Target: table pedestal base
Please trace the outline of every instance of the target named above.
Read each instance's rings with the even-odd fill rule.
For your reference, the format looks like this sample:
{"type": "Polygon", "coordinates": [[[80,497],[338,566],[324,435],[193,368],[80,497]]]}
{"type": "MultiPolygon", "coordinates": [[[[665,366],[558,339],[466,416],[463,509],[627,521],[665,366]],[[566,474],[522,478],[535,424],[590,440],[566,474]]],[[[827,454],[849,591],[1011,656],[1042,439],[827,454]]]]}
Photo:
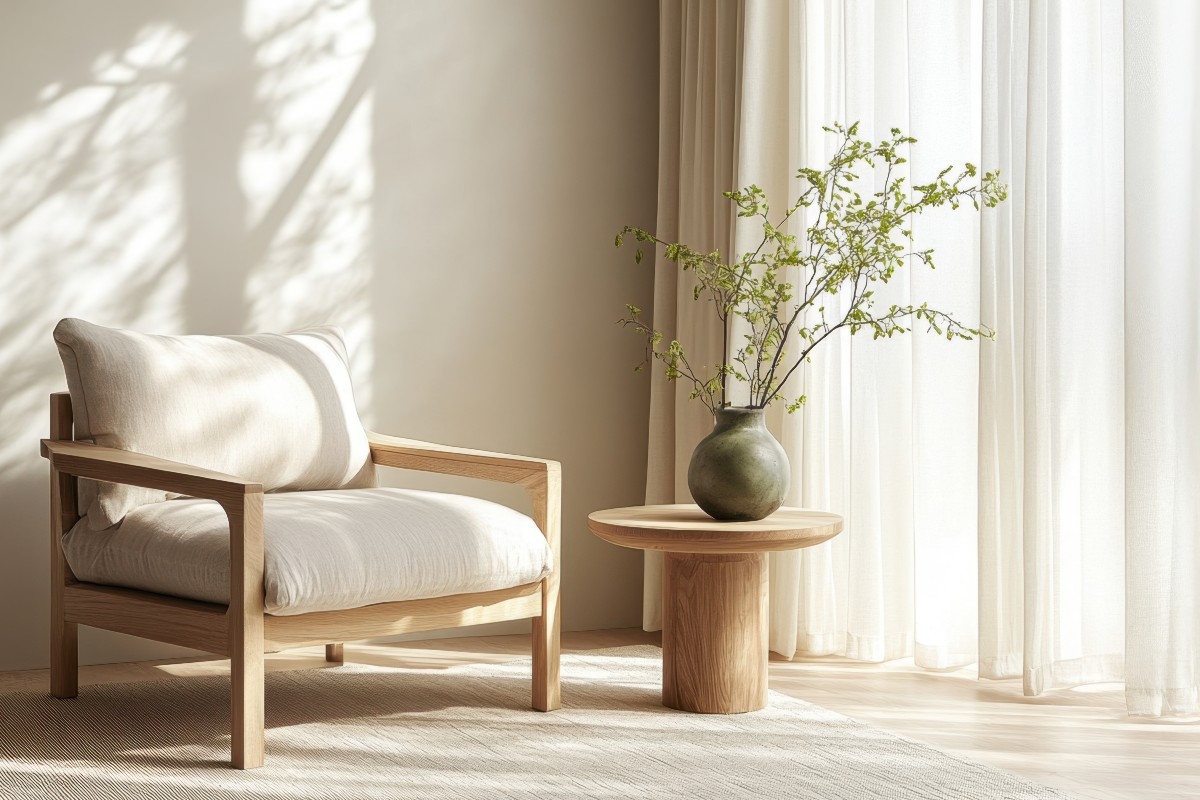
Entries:
{"type": "Polygon", "coordinates": [[[663,618],[663,705],[691,712],[728,714],[764,709],[767,699],[767,626],[768,582],[767,555],[763,553],[725,554],[668,553],[664,553],[663,618]]]}

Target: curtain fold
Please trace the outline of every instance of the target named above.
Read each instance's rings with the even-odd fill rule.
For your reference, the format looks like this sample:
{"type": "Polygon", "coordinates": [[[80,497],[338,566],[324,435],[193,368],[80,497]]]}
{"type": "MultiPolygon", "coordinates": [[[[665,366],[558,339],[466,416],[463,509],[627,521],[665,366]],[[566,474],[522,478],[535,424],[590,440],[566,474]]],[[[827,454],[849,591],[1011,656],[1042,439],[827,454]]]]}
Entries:
{"type": "MultiPolygon", "coordinates": [[[[743,44],[742,3],[707,0],[665,0],[660,6],[660,73],[659,188],[656,232],[662,239],[687,242],[706,251],[730,252],[733,222],[721,193],[737,184],[736,161],[743,44]]],[[[691,453],[713,424],[702,405],[692,402],[657,369],[647,369],[651,376],[651,402],[646,503],[675,503],[677,498],[689,498],[685,475],[691,453]]],[[[655,253],[653,325],[669,339],[677,338],[689,342],[689,356],[698,367],[722,363],[723,334],[706,309],[692,301],[693,278],[655,253]]],[[[661,554],[647,552],[643,615],[646,630],[661,628],[661,554]]]]}
{"type": "MultiPolygon", "coordinates": [[[[748,0],[738,3],[664,1],[659,235],[732,255],[753,247],[761,235],[752,221],[736,219],[719,192],[756,182],[779,207],[800,192],[794,169],[827,163],[833,143],[821,126],[859,121],[862,137],[879,139],[896,126],[920,139],[906,166],[914,180],[925,180],[950,163],[999,167],[1011,191],[1007,202],[984,213],[933,211],[913,225],[918,245],[937,248],[937,271],[915,264],[878,291],[879,303],[929,303],[998,329],[996,342],[952,343],[920,333],[888,340],[832,336],[797,374],[810,402],[794,416],[772,408],[768,420],[791,458],[794,478],[787,503],[836,511],[846,518],[844,534],[818,547],[770,556],[770,648],[781,654],[837,654],[873,662],[909,656],[920,666],[939,669],[978,662],[981,678],[1022,677],[1026,693],[1126,677],[1133,714],[1193,713],[1197,708],[1200,487],[1200,325],[1200,161],[1193,146],[1198,134],[1200,13],[1155,0],[1132,11],[1118,0],[875,0],[748,0]]],[[[686,470],[691,451],[711,425],[702,407],[655,374],[647,502],[687,502],[686,470]]],[[[668,262],[656,264],[655,324],[715,363],[723,346],[717,322],[668,262]]],[[[658,628],[661,585],[658,561],[647,557],[645,626],[658,628]]],[[[800,235],[812,221],[797,213],[790,232],[800,235]]]]}

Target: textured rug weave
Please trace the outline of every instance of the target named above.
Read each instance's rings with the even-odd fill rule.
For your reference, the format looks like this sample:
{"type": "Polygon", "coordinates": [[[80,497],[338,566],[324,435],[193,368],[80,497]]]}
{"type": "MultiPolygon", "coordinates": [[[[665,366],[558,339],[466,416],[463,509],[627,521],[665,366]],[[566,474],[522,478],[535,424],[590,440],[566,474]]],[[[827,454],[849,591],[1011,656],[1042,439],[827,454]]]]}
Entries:
{"type": "Polygon", "coordinates": [[[733,716],[692,715],[660,706],[661,652],[651,647],[627,647],[563,657],[563,710],[546,715],[529,710],[530,661],[441,669],[396,669],[362,666],[270,673],[267,679],[267,764],[260,770],[239,773],[228,768],[228,679],[187,678],[83,687],[79,698],[63,702],[32,691],[0,697],[0,798],[205,798],[554,798],[812,798],[822,800],[1017,800],[1068,797],[1062,793],[883,731],[773,691],[768,710],[733,716]]]}

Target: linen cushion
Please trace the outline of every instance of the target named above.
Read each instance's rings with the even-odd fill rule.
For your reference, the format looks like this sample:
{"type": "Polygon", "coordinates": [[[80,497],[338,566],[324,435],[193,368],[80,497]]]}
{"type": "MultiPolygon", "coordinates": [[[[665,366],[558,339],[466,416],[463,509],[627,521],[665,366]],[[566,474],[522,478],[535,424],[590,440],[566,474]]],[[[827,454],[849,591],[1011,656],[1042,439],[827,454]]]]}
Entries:
{"type": "MultiPolygon", "coordinates": [[[[375,486],[375,478],[366,435],[355,408],[347,354],[340,329],[319,327],[288,334],[162,336],[107,328],[76,319],[63,319],[54,331],[72,401],[76,439],[151,455],[227,473],[262,484],[266,491],[316,490],[375,486]]],[[[110,527],[139,505],[166,500],[166,493],[138,487],[79,480],[80,512],[94,531],[110,527]]]]}
{"type": "MultiPolygon", "coordinates": [[[[477,498],[423,491],[382,488],[273,494],[264,496],[265,611],[274,615],[288,615],[507,588],[537,581],[551,572],[552,555],[544,537],[532,519],[509,508],[477,498]]],[[[134,508],[118,527],[103,531],[75,528],[64,537],[64,553],[73,573],[82,580],[222,604],[229,602],[229,532],[226,514],[215,501],[181,498],[134,508]]]]}

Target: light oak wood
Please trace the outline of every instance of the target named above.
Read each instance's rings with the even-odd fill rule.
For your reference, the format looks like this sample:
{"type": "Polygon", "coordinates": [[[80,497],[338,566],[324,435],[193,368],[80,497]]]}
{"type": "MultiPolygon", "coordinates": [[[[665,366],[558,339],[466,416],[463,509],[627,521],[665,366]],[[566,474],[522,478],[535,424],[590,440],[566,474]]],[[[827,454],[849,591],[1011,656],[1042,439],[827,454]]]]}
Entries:
{"type": "Polygon", "coordinates": [[[512,588],[479,593],[454,595],[437,598],[377,604],[353,609],[281,616],[269,615],[265,616],[265,645],[270,652],[325,643],[335,635],[345,640],[356,641],[381,637],[533,617],[541,612],[541,581],[512,588]]]}
{"type": "Polygon", "coordinates": [[[768,652],[767,617],[767,552],[808,547],[828,540],[842,530],[842,517],[831,513],[784,507],[763,520],[752,522],[718,522],[692,504],[675,504],[602,510],[589,514],[589,527],[598,537],[620,546],[664,551],[663,612],[663,705],[699,713],[739,713],[763,708],[766,703],[766,676],[768,652]]]}
{"type": "Polygon", "coordinates": [[[81,582],[66,586],[63,592],[67,618],[75,623],[223,655],[229,655],[229,627],[227,606],[200,602],[140,591],[81,582]]]}
{"type": "Polygon", "coordinates": [[[552,573],[541,582],[540,614],[533,619],[532,634],[533,689],[532,707],[540,712],[552,711],[561,707],[560,673],[560,643],[561,619],[560,615],[561,531],[560,497],[561,493],[561,471],[556,463],[545,471],[522,481],[533,502],[533,518],[546,537],[554,558],[552,573]]]}
{"type": "Polygon", "coordinates": [[[51,435],[40,447],[51,466],[51,688],[56,697],[73,697],[77,692],[77,625],[84,624],[229,656],[231,683],[231,761],[236,768],[260,767],[264,759],[263,721],[264,717],[263,676],[264,652],[323,643],[327,660],[340,664],[344,657],[343,642],[418,631],[528,618],[533,620],[533,707],[546,711],[559,708],[559,603],[561,467],[554,461],[447,446],[371,433],[371,456],[378,465],[518,484],[531,496],[535,521],[546,537],[554,557],[554,572],[542,581],[509,589],[290,616],[266,615],[263,606],[263,499],[261,483],[151,456],[72,441],[70,396],[66,392],[51,395],[51,435]],[[78,521],[75,488],[78,477],[140,486],[217,501],[228,515],[230,532],[230,605],[214,605],[149,593],[76,582],[63,557],[60,538],[78,521]]]}
{"type": "Polygon", "coordinates": [[[77,477],[138,486],[189,496],[214,500],[223,504],[238,502],[243,495],[263,492],[261,484],[218,472],[138,453],[100,446],[84,442],[68,442],[42,440],[42,454],[60,472],[77,477]]]}
{"type": "Polygon", "coordinates": [[[698,553],[736,553],[780,551],[812,546],[828,540],[842,530],[842,517],[832,513],[785,507],[763,520],[752,522],[721,522],[713,519],[692,503],[608,509],[589,514],[589,527],[598,537],[617,545],[635,549],[698,553]]]}
{"type": "Polygon", "coordinates": [[[250,769],[262,766],[264,759],[264,583],[263,495],[259,492],[246,494],[237,500],[223,505],[229,521],[231,594],[228,612],[231,673],[231,752],[233,767],[240,769],[250,769]]]}
{"type": "MultiPolygon", "coordinates": [[[[336,634],[352,641],[534,617],[542,613],[542,581],[507,589],[429,599],[377,604],[353,609],[284,616],[264,615],[264,647],[267,653],[325,643],[341,654],[342,643],[328,645],[329,634],[336,634]]],[[[129,589],[76,582],[64,590],[66,617],[76,623],[224,655],[229,655],[228,607],[129,589]]]]}
{"type": "Polygon", "coordinates": [[[538,474],[545,475],[549,470],[558,468],[558,463],[541,459],[455,447],[369,432],[368,437],[373,461],[378,465],[501,482],[519,484],[538,474]]]}
{"type": "MultiPolygon", "coordinates": [[[[50,469],[50,556],[51,562],[50,635],[51,695],[64,700],[78,695],[78,624],[68,620],[63,591],[65,587],[74,582],[74,577],[65,559],[62,548],[62,537],[78,520],[75,477],[60,472],[52,463],[50,469]]],[[[50,438],[61,443],[73,440],[73,416],[69,395],[65,393],[54,393],[50,399],[50,438]]]]}
{"type": "Polygon", "coordinates": [[[701,713],[732,714],[758,710],[766,706],[768,685],[767,666],[768,635],[767,626],[767,555],[760,553],[707,555],[666,553],[664,558],[663,653],[662,703],[669,708],[701,713]]]}

